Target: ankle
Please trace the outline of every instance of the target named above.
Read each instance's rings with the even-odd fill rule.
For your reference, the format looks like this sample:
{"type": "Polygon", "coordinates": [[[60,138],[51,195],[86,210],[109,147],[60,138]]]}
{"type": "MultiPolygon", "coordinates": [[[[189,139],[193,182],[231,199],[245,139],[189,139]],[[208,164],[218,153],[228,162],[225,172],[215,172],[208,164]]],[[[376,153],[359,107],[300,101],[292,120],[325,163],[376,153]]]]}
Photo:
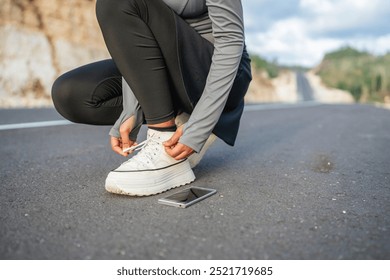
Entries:
{"type": "Polygon", "coordinates": [[[171,119],[171,120],[161,123],[156,124],[152,124],[148,125],[148,128],[153,129],[159,131],[176,131],[176,128],[175,119],[171,119]]]}
{"type": "Polygon", "coordinates": [[[174,124],[175,125],[164,127],[153,127],[149,126],[149,129],[151,129],[162,132],[175,132],[177,128],[178,127],[174,124]]]}

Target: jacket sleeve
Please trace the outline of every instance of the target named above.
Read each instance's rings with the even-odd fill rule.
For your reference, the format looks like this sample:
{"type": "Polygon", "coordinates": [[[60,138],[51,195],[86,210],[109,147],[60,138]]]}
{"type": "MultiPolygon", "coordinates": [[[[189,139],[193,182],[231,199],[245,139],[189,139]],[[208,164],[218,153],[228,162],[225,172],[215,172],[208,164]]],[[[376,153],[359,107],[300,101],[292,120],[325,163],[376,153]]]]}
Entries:
{"type": "Polygon", "coordinates": [[[122,123],[126,121],[129,118],[134,115],[135,117],[135,125],[131,132],[129,136],[131,140],[135,141],[137,137],[139,131],[143,123],[144,118],[143,117],[143,113],[137,100],[133,92],[127,83],[122,77],[122,83],[123,105],[123,110],[120,116],[114,125],[111,129],[109,133],[112,137],[120,138],[120,134],[119,130],[122,123]]]}
{"type": "Polygon", "coordinates": [[[245,38],[244,33],[243,14],[241,0],[206,0],[209,16],[212,22],[212,26],[214,41],[214,51],[211,65],[205,87],[203,93],[183,131],[183,135],[179,142],[186,145],[199,152],[218,121],[224,108],[235,79],[243,51],[245,38]]]}

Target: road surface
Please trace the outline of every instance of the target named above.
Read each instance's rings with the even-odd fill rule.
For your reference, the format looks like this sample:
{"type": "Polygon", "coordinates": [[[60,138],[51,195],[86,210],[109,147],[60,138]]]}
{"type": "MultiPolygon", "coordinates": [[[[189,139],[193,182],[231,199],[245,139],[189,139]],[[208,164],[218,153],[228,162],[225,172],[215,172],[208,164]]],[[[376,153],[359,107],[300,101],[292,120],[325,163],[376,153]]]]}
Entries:
{"type": "Polygon", "coordinates": [[[304,72],[299,71],[297,72],[296,73],[296,78],[297,90],[298,96],[300,101],[313,101],[315,100],[314,96],[314,92],[312,87],[304,72]]]}
{"type": "MultiPolygon", "coordinates": [[[[5,259],[390,259],[390,111],[364,105],[320,105],[305,103],[296,105],[253,106],[246,109],[236,146],[232,148],[219,141],[211,148],[202,162],[194,171],[197,179],[192,185],[214,188],[218,191],[216,195],[187,209],[178,209],[158,204],[156,200],[174,192],[143,198],[134,198],[107,193],[104,189],[104,180],[110,170],[118,166],[124,159],[111,152],[108,143],[108,127],[96,127],[76,124],[0,130],[0,258],[5,259]]],[[[6,124],[62,120],[53,109],[31,110],[0,110],[0,129],[6,124]]]]}

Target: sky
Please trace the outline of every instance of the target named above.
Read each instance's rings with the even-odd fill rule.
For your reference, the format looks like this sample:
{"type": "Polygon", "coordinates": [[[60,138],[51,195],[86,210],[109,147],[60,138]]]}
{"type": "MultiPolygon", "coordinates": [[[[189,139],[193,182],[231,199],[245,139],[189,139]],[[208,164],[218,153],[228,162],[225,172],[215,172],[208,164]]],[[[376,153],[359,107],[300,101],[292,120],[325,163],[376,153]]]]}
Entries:
{"type": "Polygon", "coordinates": [[[276,60],[279,64],[288,65],[299,65],[309,67],[313,67],[320,63],[325,53],[347,46],[350,46],[360,50],[365,50],[377,55],[382,55],[390,51],[390,0],[241,0],[243,4],[247,46],[250,53],[259,55],[271,61],[276,60]]]}

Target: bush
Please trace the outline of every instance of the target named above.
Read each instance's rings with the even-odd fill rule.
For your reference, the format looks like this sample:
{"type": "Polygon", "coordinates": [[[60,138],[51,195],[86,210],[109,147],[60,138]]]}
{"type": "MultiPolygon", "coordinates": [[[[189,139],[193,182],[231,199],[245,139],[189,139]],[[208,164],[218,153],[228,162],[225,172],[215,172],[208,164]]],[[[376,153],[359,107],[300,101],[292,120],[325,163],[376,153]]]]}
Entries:
{"type": "Polygon", "coordinates": [[[366,52],[362,52],[349,47],[344,47],[342,49],[326,54],[318,69],[317,73],[322,79],[327,86],[333,87],[349,91],[354,97],[356,101],[383,101],[386,96],[390,96],[390,54],[382,56],[374,56],[366,52]]]}
{"type": "Polygon", "coordinates": [[[275,63],[271,63],[257,55],[251,55],[251,58],[253,66],[257,69],[261,69],[266,71],[270,78],[275,78],[278,76],[279,72],[279,68],[277,64],[275,63]]]}

